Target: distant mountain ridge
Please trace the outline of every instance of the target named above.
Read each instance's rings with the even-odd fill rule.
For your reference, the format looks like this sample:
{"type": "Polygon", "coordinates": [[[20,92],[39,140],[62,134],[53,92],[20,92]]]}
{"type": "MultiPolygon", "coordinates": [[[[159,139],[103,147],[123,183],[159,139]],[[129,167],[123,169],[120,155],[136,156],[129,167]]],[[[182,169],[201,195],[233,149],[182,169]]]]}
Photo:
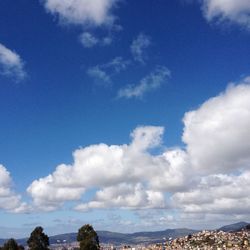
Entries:
{"type": "MultiPolygon", "coordinates": [[[[107,243],[120,245],[121,244],[130,244],[151,243],[162,242],[166,238],[176,238],[199,232],[201,230],[197,230],[182,228],[177,229],[167,229],[162,231],[146,232],[138,232],[129,234],[112,232],[106,231],[97,231],[98,236],[101,243],[107,243]]],[[[50,244],[54,244],[65,241],[69,243],[75,242],[77,237],[77,233],[68,233],[52,236],[50,236],[50,244]]],[[[233,231],[238,231],[246,227],[250,223],[244,222],[238,222],[238,223],[227,225],[222,227],[217,230],[228,232],[233,231]]],[[[26,245],[27,238],[17,240],[18,244],[26,245]]],[[[0,239],[0,245],[3,245],[6,239],[0,239]]]]}
{"type": "MultiPolygon", "coordinates": [[[[106,231],[97,231],[98,236],[101,243],[120,244],[132,244],[147,243],[151,243],[162,242],[164,237],[165,238],[170,238],[168,237],[174,238],[179,237],[198,232],[197,230],[187,229],[168,229],[163,231],[149,232],[140,232],[129,234],[121,233],[117,233],[106,231]]],[[[58,235],[50,237],[50,243],[53,244],[57,243],[58,241],[63,242],[64,239],[68,242],[72,242],[76,241],[76,237],[77,235],[76,233],[72,233],[70,234],[58,235]]]]}
{"type": "Polygon", "coordinates": [[[224,226],[218,229],[219,230],[226,232],[232,232],[239,231],[246,227],[246,226],[250,224],[246,222],[239,222],[237,223],[236,223],[224,226]]]}

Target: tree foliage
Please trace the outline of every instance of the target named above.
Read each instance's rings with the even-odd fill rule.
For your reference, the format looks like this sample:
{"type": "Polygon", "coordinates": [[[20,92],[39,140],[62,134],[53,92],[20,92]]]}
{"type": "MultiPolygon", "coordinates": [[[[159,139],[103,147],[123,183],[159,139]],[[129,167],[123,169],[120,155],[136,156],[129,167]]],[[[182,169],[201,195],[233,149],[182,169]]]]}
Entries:
{"type": "Polygon", "coordinates": [[[48,250],[49,242],[49,237],[43,232],[43,228],[41,227],[36,227],[31,234],[30,237],[27,242],[28,245],[30,250],[48,250]]]}
{"type": "Polygon", "coordinates": [[[24,250],[24,247],[22,245],[18,245],[15,239],[12,238],[10,239],[6,242],[5,243],[3,246],[4,247],[0,247],[0,250],[24,250]]]}
{"type": "Polygon", "coordinates": [[[5,243],[3,247],[2,246],[2,250],[18,250],[19,248],[18,244],[17,243],[14,239],[10,238],[12,239],[10,239],[6,242],[5,243]]]}
{"type": "Polygon", "coordinates": [[[100,248],[99,244],[99,240],[98,236],[96,232],[91,225],[87,224],[83,226],[78,230],[77,241],[81,242],[80,243],[80,250],[99,250],[100,248]]]}

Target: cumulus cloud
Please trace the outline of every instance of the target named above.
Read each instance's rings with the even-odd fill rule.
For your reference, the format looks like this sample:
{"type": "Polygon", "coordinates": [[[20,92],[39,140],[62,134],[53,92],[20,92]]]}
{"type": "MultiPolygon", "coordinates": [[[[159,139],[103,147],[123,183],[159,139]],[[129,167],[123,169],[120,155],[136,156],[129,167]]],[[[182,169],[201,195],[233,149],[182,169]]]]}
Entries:
{"type": "Polygon", "coordinates": [[[228,87],[226,91],[222,93],[218,96],[210,99],[204,103],[196,110],[186,113],[184,117],[184,126],[183,140],[187,145],[187,150],[194,167],[209,173],[223,172],[230,170],[245,169],[250,167],[250,136],[249,132],[250,124],[250,76],[242,81],[240,85],[232,85],[228,87]]]}
{"type": "Polygon", "coordinates": [[[91,67],[87,70],[87,74],[91,77],[96,81],[98,82],[99,81],[106,83],[111,83],[112,81],[112,77],[122,71],[126,70],[131,61],[127,60],[126,60],[121,57],[116,57],[109,62],[91,67]]]}
{"type": "Polygon", "coordinates": [[[187,144],[186,149],[192,168],[192,174],[196,177],[196,181],[192,183],[187,190],[175,193],[172,197],[173,203],[182,211],[186,213],[201,214],[233,214],[238,216],[249,215],[250,202],[248,189],[249,185],[250,153],[249,135],[250,119],[250,79],[248,76],[239,83],[229,85],[226,91],[202,104],[198,109],[186,113],[184,119],[184,126],[183,141],[187,144]]]}
{"type": "Polygon", "coordinates": [[[142,98],[146,93],[154,90],[160,88],[163,83],[167,81],[171,74],[169,70],[169,69],[164,66],[158,66],[158,67],[140,81],[139,84],[129,85],[124,88],[120,89],[118,92],[118,98],[142,98]]]}
{"type": "Polygon", "coordinates": [[[9,49],[2,44],[0,42],[0,74],[12,77],[17,80],[22,80],[26,77],[26,73],[24,69],[24,63],[20,56],[15,52],[9,49]]]}
{"type": "Polygon", "coordinates": [[[160,209],[171,212],[164,215],[160,215],[154,220],[171,221],[183,221],[187,223],[196,220],[197,225],[203,221],[215,220],[219,219],[224,220],[235,220],[249,216],[250,206],[249,191],[250,183],[250,148],[249,144],[250,110],[250,80],[249,76],[238,83],[232,84],[222,93],[208,100],[195,110],[187,112],[184,117],[184,124],[183,141],[186,145],[182,148],[165,149],[162,144],[162,138],[165,128],[154,126],[139,126],[131,134],[131,144],[113,145],[100,144],[78,149],[73,154],[74,162],[70,165],[60,164],[54,172],[46,177],[34,181],[27,189],[33,200],[36,207],[45,210],[54,210],[61,206],[68,201],[76,201],[75,210],[84,212],[90,209],[118,208],[135,210],[146,209],[160,209]],[[90,190],[97,190],[92,198],[84,199],[84,194],[90,190]]]}
{"type": "MultiPolygon", "coordinates": [[[[151,183],[152,176],[159,176],[169,171],[169,155],[151,155],[148,150],[161,146],[161,140],[163,133],[163,127],[146,126],[137,128],[131,133],[132,140],[131,144],[117,145],[113,145],[99,144],[76,150],[73,155],[75,162],[71,165],[61,165],[56,168],[55,172],[48,176],[35,181],[29,186],[28,191],[33,198],[36,206],[42,209],[46,208],[55,209],[64,202],[70,200],[79,200],[86,190],[97,188],[98,190],[94,199],[87,203],[78,205],[76,210],[85,210],[89,208],[103,208],[115,206],[126,208],[141,208],[164,207],[164,196],[162,190],[166,191],[183,185],[183,179],[173,182],[165,183],[162,188],[159,184],[156,188],[154,181],[151,183]]],[[[175,177],[168,174],[167,178],[171,179],[175,177]]]]}
{"type": "Polygon", "coordinates": [[[12,185],[12,180],[10,174],[7,170],[3,165],[0,165],[0,209],[1,209],[14,213],[19,213],[28,212],[29,208],[27,204],[21,201],[21,196],[18,195],[14,193],[11,187],[12,185]]]}
{"type": "Polygon", "coordinates": [[[202,7],[204,14],[204,15],[208,21],[211,21],[216,20],[220,22],[224,22],[227,21],[235,23],[243,26],[247,28],[250,28],[250,2],[247,0],[214,0],[202,0],[202,7]]]}
{"type": "Polygon", "coordinates": [[[94,199],[90,202],[77,205],[75,209],[78,211],[85,211],[90,209],[101,208],[116,208],[134,209],[142,208],[140,209],[151,208],[165,208],[165,201],[163,193],[155,191],[145,189],[142,184],[139,183],[134,185],[134,184],[121,183],[121,184],[104,188],[98,191],[94,199]]]}
{"type": "Polygon", "coordinates": [[[119,0],[43,0],[44,5],[47,11],[59,17],[60,21],[66,23],[80,25],[85,25],[99,27],[103,25],[113,25],[115,18],[112,13],[113,9],[119,0]]]}
{"type": "Polygon", "coordinates": [[[142,63],[145,63],[145,57],[146,59],[145,51],[151,44],[151,38],[148,36],[142,33],[140,34],[139,34],[137,38],[134,39],[130,47],[131,52],[133,57],[135,61],[142,63]]]}
{"type": "Polygon", "coordinates": [[[206,177],[202,177],[200,182],[198,186],[194,189],[187,192],[181,192],[174,194],[172,198],[175,203],[185,212],[189,213],[218,214],[236,214],[240,215],[245,214],[250,214],[250,200],[249,196],[250,188],[250,171],[246,171],[238,175],[210,175],[206,177]]]}

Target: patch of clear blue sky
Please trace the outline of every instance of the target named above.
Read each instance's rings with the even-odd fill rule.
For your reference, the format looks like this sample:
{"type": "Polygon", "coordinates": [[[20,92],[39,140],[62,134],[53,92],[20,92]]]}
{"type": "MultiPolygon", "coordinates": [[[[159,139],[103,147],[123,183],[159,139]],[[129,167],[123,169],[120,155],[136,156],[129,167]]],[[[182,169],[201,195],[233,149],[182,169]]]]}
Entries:
{"type": "MultiPolygon", "coordinates": [[[[59,163],[72,163],[72,151],[79,147],[102,142],[109,144],[121,144],[130,142],[129,134],[137,125],[159,125],[165,127],[164,144],[168,147],[181,145],[182,119],[185,112],[196,107],[208,98],[217,94],[223,90],[229,81],[238,80],[241,76],[249,74],[250,69],[249,44],[250,33],[237,27],[225,27],[208,24],[202,16],[199,4],[182,4],[178,1],[156,0],[124,1],[114,13],[118,18],[117,23],[123,27],[122,31],[115,34],[112,46],[84,49],[78,40],[82,28],[71,26],[60,26],[53,16],[47,14],[39,1],[1,0],[0,5],[0,42],[19,53],[26,63],[25,67],[29,76],[24,82],[16,83],[4,76],[0,76],[0,162],[8,168],[12,175],[18,192],[25,194],[25,189],[33,180],[51,173],[59,163]],[[118,55],[131,60],[129,47],[133,39],[141,32],[151,37],[152,44],[147,51],[148,59],[145,65],[135,64],[126,71],[114,77],[112,85],[108,87],[97,86],[86,74],[86,69],[94,65],[106,63],[118,55]],[[141,100],[115,99],[118,89],[128,84],[137,83],[157,65],[163,65],[169,68],[172,75],[170,80],[160,89],[148,94],[141,100]]],[[[24,221],[25,216],[16,215],[17,221],[24,221]]],[[[103,34],[103,30],[93,31],[97,35],[103,34]]],[[[49,214],[43,217],[49,222],[49,214]]]]}

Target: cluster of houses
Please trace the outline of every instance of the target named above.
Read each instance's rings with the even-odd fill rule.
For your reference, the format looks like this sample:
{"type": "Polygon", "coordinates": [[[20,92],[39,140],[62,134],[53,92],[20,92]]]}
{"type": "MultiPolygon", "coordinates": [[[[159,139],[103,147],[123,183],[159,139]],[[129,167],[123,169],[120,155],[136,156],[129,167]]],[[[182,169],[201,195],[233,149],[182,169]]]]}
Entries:
{"type": "Polygon", "coordinates": [[[212,231],[204,231],[194,234],[172,240],[171,239],[163,244],[157,244],[149,246],[145,249],[152,250],[173,250],[171,249],[180,250],[185,250],[183,249],[192,250],[223,250],[227,249],[234,250],[250,250],[250,230],[243,230],[239,232],[234,232],[212,231]]]}
{"type": "Polygon", "coordinates": [[[182,237],[175,239],[170,238],[164,242],[145,246],[140,245],[136,246],[125,246],[117,248],[109,246],[104,247],[101,249],[108,250],[151,250],[186,250],[184,249],[191,250],[246,250],[250,250],[250,230],[243,230],[239,232],[208,231],[203,231],[195,234],[182,237]]]}

